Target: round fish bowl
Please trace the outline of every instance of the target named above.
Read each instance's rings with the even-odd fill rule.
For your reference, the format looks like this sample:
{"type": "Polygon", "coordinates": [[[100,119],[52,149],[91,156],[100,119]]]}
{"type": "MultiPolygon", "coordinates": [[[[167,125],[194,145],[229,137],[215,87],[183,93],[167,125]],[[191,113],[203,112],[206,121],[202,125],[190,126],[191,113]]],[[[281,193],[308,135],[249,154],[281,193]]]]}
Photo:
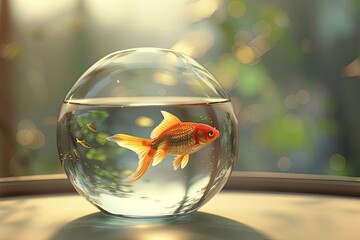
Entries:
{"type": "Polygon", "coordinates": [[[222,189],[230,175],[237,154],[237,122],[233,107],[229,97],[214,77],[202,66],[193,59],[180,53],[164,49],[140,48],[115,52],[101,59],[91,67],[78,79],[65,98],[59,114],[57,129],[57,142],[60,161],[68,178],[78,193],[104,212],[114,215],[132,217],[155,217],[181,215],[195,211],[222,189]]]}

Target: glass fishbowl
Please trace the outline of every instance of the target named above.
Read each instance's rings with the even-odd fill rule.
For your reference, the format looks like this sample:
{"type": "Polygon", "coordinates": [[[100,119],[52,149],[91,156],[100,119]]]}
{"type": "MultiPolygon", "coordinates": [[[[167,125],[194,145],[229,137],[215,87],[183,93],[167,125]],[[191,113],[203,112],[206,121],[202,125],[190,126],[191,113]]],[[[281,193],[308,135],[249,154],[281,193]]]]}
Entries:
{"type": "Polygon", "coordinates": [[[203,66],[184,54],[165,49],[147,48],[140,48],[115,52],[101,59],[86,71],[77,81],[68,93],[62,105],[57,124],[57,142],[60,161],[67,176],[77,192],[102,211],[114,215],[130,217],[155,217],[181,215],[195,211],[222,189],[230,175],[237,155],[237,120],[229,97],[217,81],[203,66]]]}

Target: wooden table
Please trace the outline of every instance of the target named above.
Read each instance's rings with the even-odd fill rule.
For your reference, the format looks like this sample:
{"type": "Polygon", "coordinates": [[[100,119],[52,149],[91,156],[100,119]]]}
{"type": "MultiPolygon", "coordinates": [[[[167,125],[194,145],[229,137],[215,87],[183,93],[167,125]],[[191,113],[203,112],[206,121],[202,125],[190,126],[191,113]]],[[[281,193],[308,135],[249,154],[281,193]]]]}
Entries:
{"type": "Polygon", "coordinates": [[[360,239],[360,198],[355,198],[324,195],[235,191],[222,191],[197,212],[184,217],[161,219],[133,219],[109,216],[104,214],[81,197],[75,194],[61,194],[0,198],[0,240],[32,239],[36,240],[95,239],[105,240],[110,239],[154,240],[165,239],[173,240],[194,239],[306,239],[343,239],[360,239]]]}

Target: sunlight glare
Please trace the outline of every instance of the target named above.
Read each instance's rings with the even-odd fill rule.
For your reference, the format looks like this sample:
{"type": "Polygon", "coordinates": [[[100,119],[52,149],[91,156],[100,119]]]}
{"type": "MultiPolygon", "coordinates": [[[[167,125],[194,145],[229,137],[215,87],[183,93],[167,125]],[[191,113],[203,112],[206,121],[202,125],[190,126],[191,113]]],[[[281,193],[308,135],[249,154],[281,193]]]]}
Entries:
{"type": "Polygon", "coordinates": [[[199,1],[195,1],[190,4],[189,5],[190,9],[189,10],[190,15],[189,17],[191,21],[199,21],[206,18],[210,17],[219,7],[221,5],[221,1],[219,0],[197,0],[199,1]]]}
{"type": "Polygon", "coordinates": [[[35,22],[42,21],[45,19],[51,19],[55,16],[59,15],[59,13],[63,13],[75,8],[77,1],[67,0],[54,0],[50,1],[32,0],[14,0],[10,1],[11,5],[11,10],[15,12],[12,15],[17,17],[21,21],[27,21],[35,22]]]}
{"type": "Polygon", "coordinates": [[[214,37],[213,33],[207,30],[203,29],[202,30],[198,30],[189,32],[184,35],[180,41],[173,45],[171,49],[185,54],[194,58],[198,58],[205,54],[213,45],[214,43],[214,37]]]}
{"type": "Polygon", "coordinates": [[[155,72],[153,75],[153,80],[156,84],[157,83],[169,86],[173,86],[177,84],[177,80],[175,76],[172,74],[166,72],[162,72],[158,71],[160,72],[155,72]]]}

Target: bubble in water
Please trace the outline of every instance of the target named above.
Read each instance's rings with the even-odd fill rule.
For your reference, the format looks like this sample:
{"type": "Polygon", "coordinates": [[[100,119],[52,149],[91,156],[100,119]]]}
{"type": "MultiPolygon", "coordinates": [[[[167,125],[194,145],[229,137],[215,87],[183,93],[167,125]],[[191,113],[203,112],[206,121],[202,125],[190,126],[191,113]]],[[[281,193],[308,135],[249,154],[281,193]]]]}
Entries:
{"type": "Polygon", "coordinates": [[[59,154],[64,170],[75,189],[90,202],[105,212],[115,215],[135,217],[166,216],[185,214],[196,210],[222,189],[230,174],[236,157],[237,145],[237,122],[230,98],[211,74],[202,66],[194,60],[180,53],[162,49],[142,48],[122,51],[113,53],[100,60],[84,73],[67,94],[60,112],[57,127],[57,138],[59,154]]]}

